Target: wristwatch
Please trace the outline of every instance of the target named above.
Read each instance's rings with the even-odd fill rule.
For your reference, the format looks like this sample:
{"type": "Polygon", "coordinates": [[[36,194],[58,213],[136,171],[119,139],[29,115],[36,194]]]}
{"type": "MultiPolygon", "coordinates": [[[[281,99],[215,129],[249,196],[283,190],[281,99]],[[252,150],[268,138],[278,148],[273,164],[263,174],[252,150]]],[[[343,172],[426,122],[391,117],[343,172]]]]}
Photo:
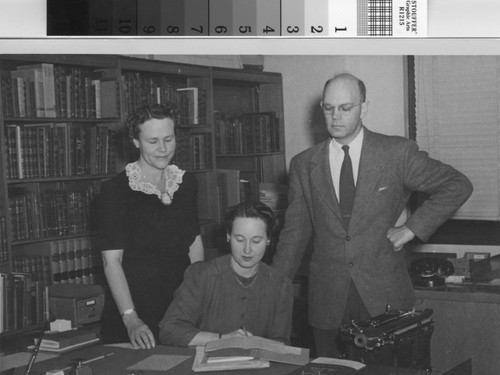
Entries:
{"type": "Polygon", "coordinates": [[[134,308],[130,308],[125,310],[124,310],[121,315],[123,317],[127,315],[128,315],[132,314],[135,310],[134,308]]]}

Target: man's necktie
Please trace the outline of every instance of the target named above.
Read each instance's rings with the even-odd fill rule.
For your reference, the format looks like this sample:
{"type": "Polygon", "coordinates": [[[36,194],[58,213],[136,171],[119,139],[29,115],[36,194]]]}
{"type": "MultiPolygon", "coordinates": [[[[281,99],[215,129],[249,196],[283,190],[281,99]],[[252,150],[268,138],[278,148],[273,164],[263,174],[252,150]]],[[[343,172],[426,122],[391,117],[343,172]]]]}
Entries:
{"type": "Polygon", "coordinates": [[[348,226],[350,220],[354,197],[355,191],[355,187],[351,159],[349,155],[349,146],[345,145],[342,148],[345,154],[340,173],[339,193],[340,207],[343,219],[346,226],[348,226]]]}

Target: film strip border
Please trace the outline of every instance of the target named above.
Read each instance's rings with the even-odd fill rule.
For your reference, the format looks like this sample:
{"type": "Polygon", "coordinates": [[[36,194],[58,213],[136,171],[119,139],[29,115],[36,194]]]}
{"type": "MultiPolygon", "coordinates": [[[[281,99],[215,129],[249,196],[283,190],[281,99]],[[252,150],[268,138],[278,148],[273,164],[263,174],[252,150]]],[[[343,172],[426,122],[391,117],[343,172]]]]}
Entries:
{"type": "MultiPolygon", "coordinates": [[[[417,36],[414,27],[408,32],[408,20],[414,16],[416,6],[407,4],[419,4],[419,25],[426,25],[427,0],[288,0],[64,0],[47,0],[47,36],[71,36],[75,35],[102,36],[166,36],[170,37],[185,36],[262,36],[266,37],[287,36],[349,37],[356,36],[365,37],[376,36],[417,36]]],[[[418,36],[426,36],[426,29],[418,36]]]]}

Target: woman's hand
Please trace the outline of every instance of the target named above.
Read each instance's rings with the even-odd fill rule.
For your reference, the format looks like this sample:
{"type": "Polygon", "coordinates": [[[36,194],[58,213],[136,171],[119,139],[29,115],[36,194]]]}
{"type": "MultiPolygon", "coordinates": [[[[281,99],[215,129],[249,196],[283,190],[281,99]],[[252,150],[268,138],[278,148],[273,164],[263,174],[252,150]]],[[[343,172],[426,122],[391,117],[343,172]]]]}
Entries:
{"type": "Polygon", "coordinates": [[[221,338],[229,338],[236,337],[249,336],[253,336],[253,334],[252,333],[241,328],[239,329],[229,333],[223,334],[222,333],[221,338]]]}
{"type": "Polygon", "coordinates": [[[123,321],[127,329],[128,335],[131,343],[135,348],[150,349],[155,347],[155,340],[153,334],[147,325],[138,317],[137,313],[133,312],[132,314],[126,315],[123,317],[123,321]]]}

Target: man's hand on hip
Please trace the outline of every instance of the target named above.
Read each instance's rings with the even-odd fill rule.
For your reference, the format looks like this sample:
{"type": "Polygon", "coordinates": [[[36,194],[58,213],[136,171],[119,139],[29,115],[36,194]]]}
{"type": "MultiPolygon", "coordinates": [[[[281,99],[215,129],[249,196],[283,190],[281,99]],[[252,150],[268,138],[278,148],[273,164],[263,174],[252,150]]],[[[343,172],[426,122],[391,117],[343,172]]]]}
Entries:
{"type": "Polygon", "coordinates": [[[387,238],[392,242],[394,251],[400,251],[404,245],[413,239],[415,235],[409,228],[404,225],[396,227],[390,228],[388,231],[387,238]]]}

